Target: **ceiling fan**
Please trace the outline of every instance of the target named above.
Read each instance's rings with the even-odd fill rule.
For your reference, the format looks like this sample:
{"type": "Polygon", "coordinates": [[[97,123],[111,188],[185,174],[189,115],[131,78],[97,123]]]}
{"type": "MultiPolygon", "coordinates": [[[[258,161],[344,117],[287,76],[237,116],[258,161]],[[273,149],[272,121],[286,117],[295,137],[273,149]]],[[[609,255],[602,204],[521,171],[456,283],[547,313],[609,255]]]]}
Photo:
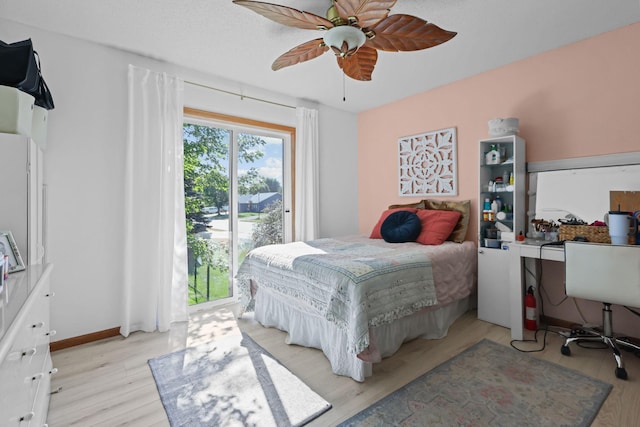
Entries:
{"type": "Polygon", "coordinates": [[[325,30],[324,37],[315,39],[297,46],[277,58],[272,65],[273,71],[316,58],[330,49],[335,53],[339,66],[347,76],[357,80],[370,81],[378,58],[377,50],[396,52],[422,50],[444,43],[454,37],[458,33],[447,31],[418,17],[404,14],[389,15],[390,9],[398,0],[332,0],[326,18],[285,6],[250,0],[232,0],[236,4],[245,7],[280,24],[303,29],[325,30]]]}

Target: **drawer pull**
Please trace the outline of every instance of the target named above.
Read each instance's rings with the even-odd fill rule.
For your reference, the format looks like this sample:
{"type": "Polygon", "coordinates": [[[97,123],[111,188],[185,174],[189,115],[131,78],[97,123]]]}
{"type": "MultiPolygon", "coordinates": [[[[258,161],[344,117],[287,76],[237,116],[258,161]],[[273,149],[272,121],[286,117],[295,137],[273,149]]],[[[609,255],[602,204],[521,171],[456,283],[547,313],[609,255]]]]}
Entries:
{"type": "Polygon", "coordinates": [[[36,323],[31,326],[33,328],[41,328],[45,326],[45,322],[41,321],[36,323]]]}
{"type": "Polygon", "coordinates": [[[50,331],[45,334],[45,335],[49,336],[53,336],[56,335],[57,331],[55,330],[50,330],[50,331]]]}
{"type": "Polygon", "coordinates": [[[19,419],[19,422],[28,422],[32,420],[35,415],[35,413],[34,412],[30,412],[26,414],[19,419]]]}
{"type": "Polygon", "coordinates": [[[43,373],[39,373],[33,376],[32,376],[31,380],[33,381],[37,381],[41,380],[44,376],[44,374],[43,373]]]}
{"type": "Polygon", "coordinates": [[[30,357],[35,355],[37,351],[37,349],[35,348],[31,348],[27,350],[24,350],[22,353],[22,357],[28,356],[30,357]]]}
{"type": "Polygon", "coordinates": [[[58,369],[56,368],[52,368],[49,372],[50,375],[56,374],[58,371],[58,369]]]}
{"type": "Polygon", "coordinates": [[[55,292],[52,292],[45,294],[45,297],[51,297],[55,296],[55,292]]]}

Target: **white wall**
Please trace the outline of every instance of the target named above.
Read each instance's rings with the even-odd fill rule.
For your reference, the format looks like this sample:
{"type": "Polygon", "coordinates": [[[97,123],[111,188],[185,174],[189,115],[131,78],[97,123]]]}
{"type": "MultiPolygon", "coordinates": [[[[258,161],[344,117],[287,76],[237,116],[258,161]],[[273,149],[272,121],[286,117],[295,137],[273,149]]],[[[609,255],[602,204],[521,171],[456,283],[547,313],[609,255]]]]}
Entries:
{"type": "MultiPolygon", "coordinates": [[[[306,102],[263,91],[133,54],[86,42],[0,19],[0,40],[11,42],[31,38],[40,55],[44,76],[53,94],[56,108],[49,113],[48,145],[45,157],[45,179],[48,197],[48,261],[54,263],[52,286],[56,294],[52,304],[52,327],[57,330],[56,341],[120,326],[122,242],[123,217],[124,161],[127,112],[127,65],[131,64],[177,75],[184,79],[295,106],[306,102]]],[[[357,144],[356,115],[318,105],[320,112],[321,217],[320,226],[322,237],[357,233],[357,144]]],[[[295,126],[295,110],[272,105],[185,85],[185,105],[290,126],[295,126]]],[[[154,212],[139,212],[151,216],[154,212]]]]}

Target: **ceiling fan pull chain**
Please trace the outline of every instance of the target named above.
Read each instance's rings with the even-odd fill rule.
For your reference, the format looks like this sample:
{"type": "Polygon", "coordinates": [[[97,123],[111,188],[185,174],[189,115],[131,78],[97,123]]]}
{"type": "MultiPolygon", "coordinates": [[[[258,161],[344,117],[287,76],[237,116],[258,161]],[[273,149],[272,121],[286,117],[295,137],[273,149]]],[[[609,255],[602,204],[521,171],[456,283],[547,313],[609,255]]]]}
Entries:
{"type": "Polygon", "coordinates": [[[343,102],[346,102],[346,80],[345,73],[343,70],[343,102]]]}

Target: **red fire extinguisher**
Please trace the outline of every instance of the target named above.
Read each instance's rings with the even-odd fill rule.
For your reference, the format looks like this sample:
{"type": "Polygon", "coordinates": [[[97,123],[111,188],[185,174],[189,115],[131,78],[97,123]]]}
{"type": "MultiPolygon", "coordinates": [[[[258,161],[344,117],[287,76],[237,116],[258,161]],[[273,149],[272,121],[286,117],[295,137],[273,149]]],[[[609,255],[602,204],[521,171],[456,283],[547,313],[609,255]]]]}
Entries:
{"type": "Polygon", "coordinates": [[[527,291],[527,294],[525,298],[525,327],[527,330],[536,331],[537,329],[536,299],[535,298],[534,291],[532,286],[530,286],[527,291]]]}

